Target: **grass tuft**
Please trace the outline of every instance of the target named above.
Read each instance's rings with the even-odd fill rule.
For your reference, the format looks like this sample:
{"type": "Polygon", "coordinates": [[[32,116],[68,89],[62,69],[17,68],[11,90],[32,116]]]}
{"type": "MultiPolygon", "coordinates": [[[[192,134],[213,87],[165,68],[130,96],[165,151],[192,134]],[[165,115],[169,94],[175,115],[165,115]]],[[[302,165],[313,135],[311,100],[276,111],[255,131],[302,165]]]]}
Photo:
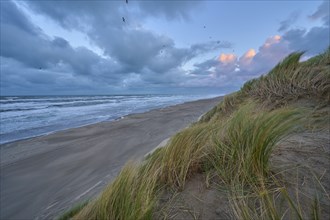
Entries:
{"type": "Polygon", "coordinates": [[[290,109],[284,109],[268,112],[258,112],[256,107],[250,103],[243,106],[236,112],[232,116],[223,127],[221,137],[214,138],[214,152],[211,156],[210,160],[214,162],[214,166],[218,171],[220,176],[224,181],[224,183],[229,184],[233,181],[257,181],[259,177],[265,177],[269,172],[269,159],[273,149],[278,142],[293,132],[302,116],[299,111],[290,109]]]}
{"type": "Polygon", "coordinates": [[[57,220],[69,220],[82,210],[88,203],[88,201],[87,201],[80,203],[74,206],[64,213],[57,218],[57,220]]]}
{"type": "Polygon", "coordinates": [[[270,109],[275,109],[286,105],[291,102],[301,99],[317,100],[321,104],[330,105],[330,46],[324,53],[314,57],[304,62],[299,62],[299,61],[304,52],[292,53],[272,69],[268,74],[249,81],[244,84],[240,91],[234,93],[224,97],[224,101],[219,104],[201,118],[200,122],[203,123],[225,117],[229,114],[238,109],[239,105],[243,103],[247,99],[251,99],[270,107],[270,109]]]}
{"type": "Polygon", "coordinates": [[[114,182],[107,187],[98,199],[91,203],[74,218],[77,219],[133,219],[151,219],[153,206],[155,205],[156,199],[156,189],[157,191],[156,179],[149,175],[145,166],[139,167],[129,162],[123,169],[114,182]]]}
{"type": "MultiPolygon", "coordinates": [[[[220,190],[224,190],[228,197],[234,216],[238,219],[302,219],[307,218],[306,213],[314,219],[320,219],[320,202],[317,196],[310,203],[310,211],[306,212],[300,203],[298,193],[293,194],[283,182],[278,174],[271,170],[269,161],[274,149],[279,143],[290,135],[310,127],[314,129],[324,125],[315,122],[328,118],[328,112],[315,110],[315,112],[287,107],[301,99],[317,102],[322,110],[330,104],[330,47],[325,53],[303,62],[299,62],[303,53],[301,52],[291,54],[276,66],[266,75],[245,83],[241,90],[232,94],[225,96],[224,100],[203,116],[200,121],[173,136],[166,146],[157,150],[150,155],[139,165],[128,163],[114,181],[103,192],[95,201],[91,202],[76,215],[73,219],[152,219],[154,210],[158,203],[158,196],[166,187],[176,192],[182,191],[190,177],[198,172],[217,172],[217,182],[220,190]]],[[[205,184],[210,185],[208,178],[205,184]]]]}

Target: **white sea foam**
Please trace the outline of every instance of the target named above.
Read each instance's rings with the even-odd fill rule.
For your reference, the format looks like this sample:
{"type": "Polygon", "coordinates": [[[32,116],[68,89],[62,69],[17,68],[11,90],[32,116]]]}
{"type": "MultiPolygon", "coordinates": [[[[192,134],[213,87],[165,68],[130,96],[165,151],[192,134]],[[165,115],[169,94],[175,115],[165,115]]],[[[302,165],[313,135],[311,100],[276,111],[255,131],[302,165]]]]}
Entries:
{"type": "Polygon", "coordinates": [[[13,141],[41,135],[64,129],[76,127],[108,120],[114,120],[129,114],[143,112],[156,108],[160,108],[185,102],[199,99],[213,97],[211,96],[157,95],[134,95],[130,96],[56,96],[34,97],[0,97],[0,118],[1,122],[0,133],[0,144],[13,141]]]}

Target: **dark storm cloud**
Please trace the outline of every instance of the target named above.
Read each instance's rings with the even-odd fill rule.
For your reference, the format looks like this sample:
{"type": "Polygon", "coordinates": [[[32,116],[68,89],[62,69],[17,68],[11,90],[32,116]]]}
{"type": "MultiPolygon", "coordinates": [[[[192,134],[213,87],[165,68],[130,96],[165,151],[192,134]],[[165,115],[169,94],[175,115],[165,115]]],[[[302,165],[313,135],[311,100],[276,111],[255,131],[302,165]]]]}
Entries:
{"type": "Polygon", "coordinates": [[[156,34],[139,26],[139,19],[144,19],[148,16],[164,16],[168,19],[188,19],[190,11],[198,6],[200,2],[182,1],[176,2],[166,1],[146,2],[142,1],[136,2],[140,12],[128,11],[131,4],[131,2],[127,5],[122,2],[103,2],[99,5],[94,3],[92,10],[88,3],[82,2],[82,4],[62,2],[53,6],[54,2],[44,2],[34,1],[31,6],[39,12],[51,17],[67,28],[81,28],[75,25],[78,18],[85,19],[85,24],[89,27],[86,33],[93,42],[104,51],[105,54],[118,63],[121,67],[122,74],[127,74],[127,78],[131,77],[135,80],[126,79],[124,85],[143,83],[158,85],[164,83],[180,83],[180,80],[185,80],[186,76],[180,68],[189,60],[199,55],[222,48],[230,48],[232,43],[226,42],[211,42],[191,45],[189,48],[177,48],[173,40],[166,36],[156,34]],[[125,13],[126,23],[121,22],[121,18],[125,13]],[[71,7],[75,7],[74,14],[71,13],[71,7]],[[60,8],[66,8],[61,11],[60,8]]]}
{"type": "Polygon", "coordinates": [[[296,11],[294,12],[292,12],[288,18],[280,22],[280,26],[278,30],[280,32],[288,30],[289,27],[296,22],[299,17],[300,13],[301,12],[296,11]]]}
{"type": "Polygon", "coordinates": [[[155,17],[163,16],[170,20],[179,19],[189,19],[191,11],[201,6],[200,1],[181,1],[171,0],[165,1],[161,0],[147,1],[133,1],[126,5],[124,1],[97,1],[97,5],[94,1],[53,1],[41,0],[37,1],[31,0],[26,3],[33,8],[36,12],[44,14],[52,18],[57,21],[63,26],[67,28],[71,28],[75,27],[86,28],[85,26],[82,26],[83,21],[90,23],[91,22],[98,22],[102,25],[109,25],[113,27],[122,28],[122,17],[131,18],[126,21],[133,23],[136,20],[142,20],[149,16],[157,16],[155,17]],[[139,10],[130,10],[136,6],[139,10]]]}
{"type": "MultiPolygon", "coordinates": [[[[122,80],[121,75],[115,75],[115,78],[111,73],[109,78],[108,75],[104,74],[98,77],[91,77],[87,75],[77,75],[71,70],[70,72],[70,66],[63,64],[52,68],[44,69],[35,69],[27,66],[11,58],[1,57],[1,75],[0,86],[2,95],[7,94],[20,95],[33,94],[37,95],[48,94],[98,94],[106,91],[110,88],[112,91],[116,89],[116,83],[122,80]]],[[[101,66],[109,70],[104,65],[101,66]]]]}
{"type": "Polygon", "coordinates": [[[55,47],[62,48],[68,48],[70,47],[69,42],[64,39],[59,37],[55,37],[55,38],[52,42],[52,43],[55,47]]]}
{"type": "MultiPolygon", "coordinates": [[[[93,43],[100,47],[108,58],[101,57],[85,47],[73,48],[67,40],[59,37],[50,38],[32,24],[13,2],[9,1],[2,9],[1,26],[2,30],[1,39],[2,50],[1,55],[2,60],[6,60],[7,65],[2,66],[2,91],[11,86],[12,90],[19,87],[34,88],[39,91],[72,89],[76,91],[80,90],[85,91],[92,88],[101,87],[106,89],[102,91],[113,91],[117,89],[142,88],[146,85],[152,87],[177,86],[188,78],[181,66],[196,56],[222,48],[228,48],[232,45],[228,42],[210,42],[192,45],[188,48],[177,48],[173,40],[166,36],[156,34],[139,26],[138,19],[135,24],[128,19],[126,23],[121,22],[121,18],[125,5],[118,2],[112,2],[102,1],[92,5],[90,1],[77,2],[71,1],[67,2],[63,1],[56,2],[48,1],[30,1],[22,3],[36,12],[50,17],[66,28],[84,31],[93,43]]],[[[173,18],[181,19],[187,17],[187,12],[183,8],[186,2],[174,10],[173,18]]],[[[166,2],[159,12],[166,16],[170,16],[169,7],[166,2]]],[[[147,14],[149,10],[153,11],[152,7],[141,4],[138,6],[147,14]]],[[[149,14],[153,17],[153,12],[149,14]]]]}
{"type": "Polygon", "coordinates": [[[37,71],[35,69],[27,67],[23,64],[11,58],[1,57],[1,92],[5,92],[15,90],[19,91],[24,90],[25,92],[28,90],[33,90],[36,88],[40,89],[44,89],[50,86],[54,89],[55,86],[62,76],[58,77],[58,75],[52,74],[48,71],[43,70],[37,71]]]}
{"type": "Polygon", "coordinates": [[[102,25],[102,20],[93,26],[93,31],[89,31],[89,36],[99,47],[103,49],[105,53],[122,64],[126,72],[139,72],[143,69],[147,68],[157,72],[165,72],[173,68],[180,66],[193,57],[222,48],[230,48],[231,44],[228,42],[216,43],[218,42],[212,42],[200,44],[195,44],[188,48],[177,48],[173,40],[166,36],[157,34],[145,29],[126,26],[122,29],[115,28],[111,26],[102,25]]]}
{"type": "Polygon", "coordinates": [[[130,72],[135,71],[140,71],[150,63],[158,54],[163,49],[163,45],[169,45],[166,47],[170,48],[173,47],[173,41],[165,36],[158,36],[148,31],[142,29],[138,30],[131,29],[127,30],[119,30],[109,29],[107,30],[98,30],[97,35],[91,35],[93,39],[97,40],[98,45],[105,49],[105,53],[109,55],[115,59],[123,65],[126,71],[130,72]]]}
{"type": "Polygon", "coordinates": [[[74,28],[85,29],[90,28],[84,24],[90,24],[96,17],[100,18],[99,21],[102,21],[102,25],[107,23],[112,26],[116,25],[117,27],[121,26],[121,14],[118,10],[123,8],[124,6],[122,1],[97,1],[97,4],[93,1],[55,1],[41,0],[37,1],[31,0],[33,1],[26,1],[25,4],[30,7],[36,12],[50,17],[59,23],[64,27],[70,29],[74,28]]]}
{"type": "Polygon", "coordinates": [[[115,73],[120,72],[121,67],[113,61],[108,59],[104,59],[90,50],[84,47],[74,48],[65,39],[58,37],[52,39],[43,34],[39,29],[35,27],[23,13],[18,10],[14,2],[1,2],[1,92],[20,91],[24,91],[28,88],[40,91],[46,90],[51,91],[70,89],[80,89],[92,86],[112,84],[118,84],[122,79],[115,73]]]}
{"type": "Polygon", "coordinates": [[[5,2],[1,1],[1,10],[0,21],[2,25],[6,25],[15,26],[21,30],[28,33],[32,34],[36,34],[40,32],[40,30],[30,23],[28,19],[26,17],[22,16],[16,5],[11,2],[5,2]]]}
{"type": "Polygon", "coordinates": [[[188,18],[189,12],[199,4],[198,2],[184,1],[175,2],[167,1],[146,2],[142,1],[137,2],[140,12],[128,11],[130,6],[133,2],[127,5],[120,1],[102,1],[97,4],[86,1],[81,2],[69,1],[51,2],[53,1],[33,1],[28,2],[35,11],[42,13],[52,18],[68,29],[74,28],[87,29],[87,33],[91,40],[98,46],[109,56],[122,65],[123,71],[128,73],[133,72],[141,73],[142,70],[148,69],[154,72],[165,72],[169,70],[180,66],[186,61],[201,53],[205,53],[220,47],[230,47],[229,43],[213,46],[205,44],[198,45],[194,45],[190,48],[181,49],[175,47],[173,40],[165,36],[158,35],[138,26],[141,13],[148,16],[163,15],[171,19],[175,19],[188,18]],[[121,19],[123,15],[128,16],[124,24],[121,19]],[[83,20],[86,26],[75,25],[83,20]]]}
{"type": "MultiPolygon", "coordinates": [[[[1,91],[22,91],[31,92],[35,87],[39,91],[69,91],[102,92],[138,91],[139,89],[154,88],[185,87],[214,87],[226,89],[233,88],[237,89],[244,81],[265,73],[284,57],[295,50],[307,50],[306,55],[314,55],[324,50],[329,44],[329,26],[325,25],[308,30],[290,28],[299,15],[294,13],[281,23],[279,31],[283,32],[282,37],[278,36],[271,37],[251,56],[244,55],[239,58],[232,54],[226,54],[228,59],[221,60],[217,57],[192,65],[195,69],[188,71],[183,68],[184,64],[201,55],[224,48],[232,48],[232,43],[224,41],[210,41],[181,48],[168,36],[157,34],[143,27],[142,22],[150,16],[160,16],[169,19],[188,20],[192,11],[201,5],[196,1],[176,1],[174,5],[169,1],[129,1],[128,5],[123,1],[58,1],[37,1],[15,2],[25,6],[34,13],[41,14],[50,18],[66,29],[81,31],[87,35],[92,44],[100,48],[103,54],[99,55],[85,47],[73,48],[66,39],[48,36],[30,22],[28,18],[16,7],[15,3],[9,1],[1,4],[1,91]],[[125,23],[121,20],[125,16],[125,23]]],[[[321,7],[309,17],[324,20],[330,14],[321,7]]]]}
{"type": "Polygon", "coordinates": [[[93,52],[85,48],[72,48],[66,40],[58,37],[52,40],[40,35],[30,32],[26,32],[18,26],[4,24],[2,26],[3,30],[1,38],[1,46],[2,44],[1,56],[15,59],[26,65],[28,67],[38,69],[52,68],[62,64],[68,64],[76,74],[91,74],[91,67],[99,62],[100,57],[93,52]]]}

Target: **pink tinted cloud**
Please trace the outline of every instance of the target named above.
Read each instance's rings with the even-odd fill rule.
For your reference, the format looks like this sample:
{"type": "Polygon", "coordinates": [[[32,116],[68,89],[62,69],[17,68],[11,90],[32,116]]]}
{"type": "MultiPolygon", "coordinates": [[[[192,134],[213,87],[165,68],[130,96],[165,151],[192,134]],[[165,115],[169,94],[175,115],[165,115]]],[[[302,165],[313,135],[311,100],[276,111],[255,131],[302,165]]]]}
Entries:
{"type": "Polygon", "coordinates": [[[251,63],[256,54],[256,51],[253,49],[249,49],[246,53],[239,58],[239,60],[238,64],[240,68],[245,68],[243,67],[247,68],[251,63]]]}
{"type": "Polygon", "coordinates": [[[218,59],[221,63],[227,65],[225,64],[230,64],[237,61],[237,58],[235,54],[226,54],[222,53],[222,55],[221,53],[218,59]]]}

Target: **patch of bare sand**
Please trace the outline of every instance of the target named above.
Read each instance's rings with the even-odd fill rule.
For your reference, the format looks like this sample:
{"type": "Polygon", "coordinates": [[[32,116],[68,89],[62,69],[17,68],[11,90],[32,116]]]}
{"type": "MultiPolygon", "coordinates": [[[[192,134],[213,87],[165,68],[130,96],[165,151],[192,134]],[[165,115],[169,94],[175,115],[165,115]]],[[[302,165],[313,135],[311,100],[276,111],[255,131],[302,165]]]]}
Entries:
{"type": "Polygon", "coordinates": [[[184,190],[179,192],[178,191],[174,192],[168,189],[164,190],[164,191],[160,197],[153,219],[172,219],[176,220],[187,219],[210,219],[214,220],[221,219],[232,219],[228,200],[225,194],[219,191],[217,188],[216,182],[213,180],[208,180],[209,178],[204,174],[198,173],[191,178],[186,184],[184,190]]]}
{"type": "MultiPolygon", "coordinates": [[[[271,164],[272,170],[283,183],[288,191],[288,193],[295,203],[301,213],[306,217],[311,217],[312,205],[316,206],[320,214],[320,219],[330,219],[330,131],[330,108],[328,105],[320,106],[314,101],[301,100],[290,106],[305,108],[311,108],[313,111],[305,130],[298,133],[288,138],[277,145],[271,157],[271,164]]],[[[289,218],[289,213],[287,212],[283,219],[289,218]]]]}
{"type": "MultiPolygon", "coordinates": [[[[271,161],[274,173],[277,173],[277,177],[281,179],[286,187],[290,196],[303,214],[303,216],[312,216],[311,210],[312,206],[316,200],[320,211],[320,219],[330,219],[330,153],[329,130],[321,130],[323,131],[307,132],[297,134],[289,138],[278,145],[273,154],[271,161]]],[[[287,213],[286,218],[289,218],[289,213],[287,213]]]]}

